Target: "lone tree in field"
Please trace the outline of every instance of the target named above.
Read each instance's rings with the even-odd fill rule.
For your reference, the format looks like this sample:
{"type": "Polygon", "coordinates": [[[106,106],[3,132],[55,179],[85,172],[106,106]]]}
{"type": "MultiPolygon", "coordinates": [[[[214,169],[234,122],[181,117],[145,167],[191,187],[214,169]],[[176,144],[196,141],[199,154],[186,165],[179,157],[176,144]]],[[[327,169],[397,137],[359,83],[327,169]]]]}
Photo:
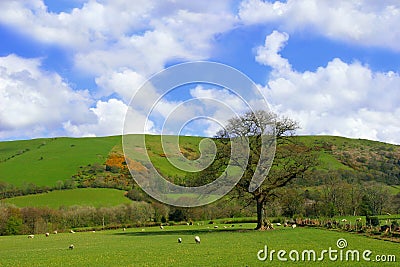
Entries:
{"type": "MultiPolygon", "coordinates": [[[[299,127],[298,122],[286,117],[279,117],[272,113],[261,110],[248,112],[241,116],[230,119],[224,129],[219,131],[216,136],[223,148],[223,152],[218,158],[220,163],[228,164],[230,151],[229,147],[231,142],[229,140],[242,138],[248,143],[249,151],[247,164],[243,169],[243,176],[237,184],[235,188],[238,197],[250,197],[251,202],[256,203],[257,211],[257,225],[256,229],[264,230],[266,228],[265,211],[265,205],[275,194],[277,189],[285,186],[296,177],[301,177],[313,164],[315,160],[310,148],[303,145],[293,136],[295,132],[299,127]],[[271,165],[272,156],[264,153],[261,148],[264,141],[262,137],[271,127],[272,133],[267,134],[276,136],[273,140],[276,144],[275,156],[271,165]],[[249,190],[254,185],[252,180],[255,174],[262,175],[265,179],[258,188],[251,192],[249,190]]],[[[266,142],[272,142],[267,138],[266,142]]]]}

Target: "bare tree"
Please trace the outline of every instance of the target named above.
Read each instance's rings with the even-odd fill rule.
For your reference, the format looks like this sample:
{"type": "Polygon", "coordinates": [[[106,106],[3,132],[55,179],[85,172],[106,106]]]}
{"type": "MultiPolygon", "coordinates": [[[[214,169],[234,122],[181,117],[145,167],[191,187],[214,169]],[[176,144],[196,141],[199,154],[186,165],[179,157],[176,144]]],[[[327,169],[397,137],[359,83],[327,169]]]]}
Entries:
{"type": "MultiPolygon", "coordinates": [[[[256,111],[250,111],[241,116],[230,119],[225,128],[217,133],[216,138],[226,145],[230,144],[227,140],[234,138],[242,138],[247,142],[250,149],[247,164],[244,168],[244,172],[242,178],[237,184],[235,188],[238,197],[243,197],[250,196],[251,200],[256,202],[257,212],[257,225],[256,229],[262,230],[266,228],[265,211],[265,204],[275,196],[276,189],[286,186],[291,181],[295,178],[301,176],[314,164],[315,158],[310,148],[291,137],[299,127],[298,122],[286,117],[279,117],[272,113],[261,110],[256,111]],[[274,135],[273,141],[276,142],[276,151],[274,156],[262,151],[263,142],[270,142],[266,145],[271,145],[271,138],[263,139],[263,135],[274,135]],[[264,175],[265,180],[257,189],[248,191],[252,188],[253,177],[256,175],[264,175]]],[[[224,158],[229,159],[225,153],[224,158]]]]}

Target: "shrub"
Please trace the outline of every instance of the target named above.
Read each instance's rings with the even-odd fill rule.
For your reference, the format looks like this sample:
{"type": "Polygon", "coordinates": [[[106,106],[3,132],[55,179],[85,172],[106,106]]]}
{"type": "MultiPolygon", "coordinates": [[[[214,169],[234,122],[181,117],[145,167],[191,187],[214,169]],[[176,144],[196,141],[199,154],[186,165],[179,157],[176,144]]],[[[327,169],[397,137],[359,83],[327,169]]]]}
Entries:
{"type": "Polygon", "coordinates": [[[367,226],[379,226],[380,222],[379,224],[379,218],[376,216],[366,216],[366,222],[367,226]]]}

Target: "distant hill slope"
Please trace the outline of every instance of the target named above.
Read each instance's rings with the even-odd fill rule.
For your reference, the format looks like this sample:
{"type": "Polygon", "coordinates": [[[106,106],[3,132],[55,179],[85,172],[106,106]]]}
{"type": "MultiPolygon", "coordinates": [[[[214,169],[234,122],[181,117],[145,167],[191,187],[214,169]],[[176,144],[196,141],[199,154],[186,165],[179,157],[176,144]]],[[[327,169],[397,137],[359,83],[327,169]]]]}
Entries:
{"type": "Polygon", "coordinates": [[[0,181],[2,181],[19,186],[25,183],[32,183],[41,186],[50,186],[55,185],[57,181],[69,179],[72,175],[76,174],[80,167],[95,163],[99,163],[103,164],[107,158],[109,151],[117,144],[121,142],[121,136],[113,136],[111,137],[83,138],[59,138],[39,139],[20,141],[0,142],[0,181]]]}
{"type": "MultiPolygon", "coordinates": [[[[23,141],[0,142],[0,181],[20,186],[26,183],[32,183],[41,186],[54,186],[59,180],[63,181],[77,175],[85,176],[81,171],[94,164],[106,166],[106,162],[113,162],[121,167],[124,163],[121,141],[121,136],[114,136],[110,137],[84,138],[61,138],[39,139],[23,141]]],[[[302,186],[317,186],[323,184],[323,177],[327,175],[337,175],[343,179],[362,180],[366,181],[373,180],[390,185],[400,185],[400,146],[373,141],[331,136],[298,136],[299,140],[311,147],[317,152],[319,160],[312,173],[308,179],[297,181],[302,186]]],[[[185,172],[177,169],[170,164],[160,145],[160,136],[154,136],[148,135],[146,139],[146,150],[138,148],[137,153],[133,159],[140,165],[144,155],[148,153],[153,163],[160,172],[175,181],[181,181],[185,179],[185,172]]],[[[180,140],[180,151],[187,157],[193,159],[199,157],[198,144],[202,138],[182,136],[180,140]]],[[[113,175],[114,179],[118,179],[119,175],[113,175]]],[[[106,175],[101,172],[93,175],[106,175]]]]}
{"type": "Polygon", "coordinates": [[[318,153],[319,159],[319,165],[314,167],[313,177],[311,177],[312,181],[308,181],[310,185],[317,185],[324,182],[319,176],[333,173],[348,181],[355,181],[359,180],[368,181],[375,181],[390,185],[400,185],[400,146],[396,145],[362,139],[352,139],[334,136],[300,136],[299,139],[307,145],[311,147],[318,153]]]}

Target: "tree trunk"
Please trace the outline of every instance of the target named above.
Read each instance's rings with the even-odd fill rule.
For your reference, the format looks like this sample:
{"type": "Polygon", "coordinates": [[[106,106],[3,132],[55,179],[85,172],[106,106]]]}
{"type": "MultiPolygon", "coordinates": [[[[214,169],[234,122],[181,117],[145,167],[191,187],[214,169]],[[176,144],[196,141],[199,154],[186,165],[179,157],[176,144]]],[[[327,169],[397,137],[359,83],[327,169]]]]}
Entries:
{"type": "Polygon", "coordinates": [[[263,213],[264,199],[265,199],[263,195],[261,193],[260,195],[256,195],[254,196],[256,201],[257,213],[257,225],[255,229],[258,230],[265,230],[264,219],[264,211],[263,213]]]}

